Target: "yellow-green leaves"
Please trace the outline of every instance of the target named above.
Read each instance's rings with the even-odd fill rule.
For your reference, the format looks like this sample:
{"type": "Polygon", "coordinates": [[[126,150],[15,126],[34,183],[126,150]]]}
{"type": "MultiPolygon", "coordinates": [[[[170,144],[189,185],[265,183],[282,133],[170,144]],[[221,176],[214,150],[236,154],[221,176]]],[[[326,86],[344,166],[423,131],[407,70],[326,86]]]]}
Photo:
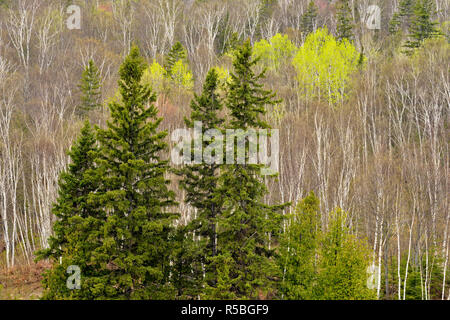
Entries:
{"type": "Polygon", "coordinates": [[[159,93],[162,91],[163,83],[165,75],[165,71],[163,67],[157,62],[154,60],[152,64],[144,71],[142,79],[142,83],[149,84],[155,92],[159,93]]]}
{"type": "Polygon", "coordinates": [[[297,76],[301,93],[305,98],[316,98],[320,100],[326,100],[331,105],[342,102],[346,96],[348,84],[351,75],[357,68],[359,54],[354,45],[349,42],[345,39],[341,41],[337,41],[333,36],[329,34],[326,28],[320,29],[308,36],[304,44],[298,51],[293,60],[293,63],[297,71],[297,76]]]}
{"type": "Polygon", "coordinates": [[[168,75],[165,69],[159,63],[154,60],[152,64],[144,71],[142,78],[142,82],[151,86],[154,92],[161,93],[164,88],[164,82],[168,80],[170,84],[175,87],[180,88],[187,90],[193,89],[194,83],[192,72],[189,69],[188,65],[180,59],[172,65],[171,75],[168,75]]]}
{"type": "Polygon", "coordinates": [[[180,59],[173,66],[171,72],[171,77],[173,82],[177,87],[182,88],[189,90],[193,88],[194,84],[193,77],[191,72],[186,64],[180,59]]]}
{"type": "Polygon", "coordinates": [[[289,40],[287,35],[282,35],[278,33],[268,41],[263,39],[255,43],[253,51],[255,57],[260,57],[263,65],[269,69],[275,70],[279,68],[284,61],[288,61],[292,59],[298,49],[293,43],[289,40]]]}

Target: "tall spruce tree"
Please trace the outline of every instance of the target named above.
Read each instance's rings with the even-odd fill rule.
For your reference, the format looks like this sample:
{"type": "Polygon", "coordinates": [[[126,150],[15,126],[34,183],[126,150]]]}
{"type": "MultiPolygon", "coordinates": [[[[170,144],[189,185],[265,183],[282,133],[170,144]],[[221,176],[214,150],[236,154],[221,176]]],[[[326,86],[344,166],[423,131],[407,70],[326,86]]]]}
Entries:
{"type": "Polygon", "coordinates": [[[352,41],[354,37],[353,32],[353,21],[351,9],[348,0],[339,0],[337,7],[337,30],[336,28],[337,35],[336,39],[341,40],[346,39],[352,41]]]}
{"type": "MultiPolygon", "coordinates": [[[[196,255],[193,259],[201,262],[205,272],[197,282],[207,281],[211,286],[216,282],[216,273],[210,265],[210,258],[217,255],[217,221],[222,209],[221,195],[219,189],[219,173],[224,159],[217,159],[222,155],[213,153],[210,160],[204,157],[201,164],[195,163],[187,165],[178,172],[182,177],[180,185],[186,192],[186,202],[197,210],[195,218],[186,227],[186,233],[193,233],[199,239],[193,247],[196,255]]],[[[222,104],[218,95],[219,79],[215,68],[208,71],[201,96],[195,95],[191,103],[191,114],[189,118],[185,118],[186,127],[193,129],[196,121],[202,124],[202,131],[199,137],[201,143],[193,143],[194,151],[190,160],[194,160],[194,154],[198,153],[202,154],[209,148],[214,149],[214,145],[222,142],[222,137],[208,136],[213,129],[222,136],[224,120],[218,115],[222,109],[222,104]]]]}
{"type": "Polygon", "coordinates": [[[318,9],[315,3],[315,1],[311,0],[308,5],[306,12],[303,15],[301,19],[301,31],[303,32],[303,36],[306,38],[307,35],[315,31],[316,21],[318,13],[318,9]]]}
{"type": "Polygon", "coordinates": [[[81,103],[78,109],[78,114],[84,116],[90,111],[99,108],[101,105],[101,83],[99,71],[95,64],[94,64],[93,60],[89,60],[88,64],[85,68],[82,74],[81,82],[80,87],[82,94],[81,103]]]}
{"type": "Polygon", "coordinates": [[[186,52],[182,44],[178,41],[172,46],[172,47],[165,58],[164,64],[164,68],[169,78],[172,76],[172,69],[176,62],[180,60],[182,60],[184,64],[185,63],[186,57],[186,52]]]}
{"type": "Polygon", "coordinates": [[[414,7],[414,11],[409,29],[409,40],[405,43],[405,47],[410,49],[414,49],[418,48],[422,45],[423,41],[429,38],[439,35],[439,32],[436,27],[437,23],[432,21],[431,18],[434,13],[434,6],[431,0],[417,0],[414,7]]]}
{"type": "Polygon", "coordinates": [[[320,215],[319,200],[312,191],[308,196],[303,199],[298,203],[294,213],[289,220],[289,224],[280,244],[280,249],[279,262],[282,281],[280,285],[280,294],[283,299],[310,300],[314,298],[314,287],[317,281],[318,267],[318,253],[320,245],[321,228],[320,215]]]}
{"type": "MultiPolygon", "coordinates": [[[[219,291],[225,287],[229,288],[227,296],[238,298],[256,298],[267,293],[273,289],[275,277],[277,272],[274,257],[274,248],[270,246],[271,236],[275,236],[280,229],[281,216],[280,211],[285,205],[272,206],[264,204],[263,197],[267,191],[266,187],[260,175],[261,165],[248,163],[249,142],[246,138],[245,148],[246,160],[244,164],[226,164],[221,173],[221,186],[220,191],[223,198],[223,212],[218,222],[219,227],[218,236],[218,253],[212,260],[213,265],[219,266],[220,273],[217,281],[218,286],[209,290],[210,297],[218,297],[222,295],[219,291]]],[[[273,105],[279,102],[275,98],[275,94],[262,88],[260,81],[264,76],[264,72],[257,74],[253,70],[259,59],[252,59],[252,48],[248,40],[237,51],[233,62],[234,70],[227,90],[226,105],[230,113],[230,129],[243,130],[251,129],[268,128],[268,124],[261,118],[266,112],[265,105],[273,105]]]]}
{"type": "Polygon", "coordinates": [[[392,18],[389,24],[389,32],[392,33],[398,32],[400,30],[407,30],[409,27],[410,21],[413,14],[414,0],[401,0],[399,4],[398,10],[394,13],[392,18]]]}
{"type": "Polygon", "coordinates": [[[43,281],[45,290],[43,299],[51,299],[90,298],[87,287],[83,284],[81,290],[69,290],[66,284],[68,274],[66,273],[68,266],[75,265],[81,269],[83,276],[89,277],[95,275],[90,263],[91,253],[101,242],[100,228],[104,219],[102,212],[96,209],[89,200],[90,195],[98,188],[99,181],[91,174],[95,167],[94,160],[97,154],[96,139],[88,121],[86,121],[78,138],[71,148],[69,153],[71,160],[67,170],[62,173],[59,180],[59,195],[52,211],[57,219],[53,226],[53,234],[49,240],[49,248],[37,252],[37,260],[49,259],[54,263],[51,269],[44,274],[43,281]]]}
{"type": "Polygon", "coordinates": [[[167,146],[163,140],[168,132],[156,130],[163,119],[158,117],[158,111],[154,104],[156,97],[149,86],[142,84],[141,79],[146,65],[137,47],[133,46],[120,68],[119,88],[122,99],[110,103],[111,120],[107,122],[107,129],[97,129],[100,146],[98,162],[98,173],[102,178],[102,185],[92,200],[105,211],[107,217],[102,230],[104,238],[102,246],[96,249],[94,260],[101,265],[104,275],[94,285],[98,298],[132,299],[174,298],[173,286],[169,283],[172,224],[177,215],[168,211],[169,207],[175,204],[173,192],[169,191],[165,175],[168,169],[168,162],[161,159],[161,153],[167,146]]]}

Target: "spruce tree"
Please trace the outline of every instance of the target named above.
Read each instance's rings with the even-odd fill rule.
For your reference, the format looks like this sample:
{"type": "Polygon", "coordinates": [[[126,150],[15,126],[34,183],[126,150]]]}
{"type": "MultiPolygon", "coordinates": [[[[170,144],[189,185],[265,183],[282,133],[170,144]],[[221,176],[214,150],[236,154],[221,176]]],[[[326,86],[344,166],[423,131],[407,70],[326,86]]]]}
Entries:
{"type": "Polygon", "coordinates": [[[280,294],[283,299],[310,300],[314,298],[313,289],[317,281],[317,274],[318,270],[317,259],[320,242],[320,235],[321,229],[319,200],[312,191],[310,194],[298,203],[294,214],[289,218],[289,224],[280,244],[280,249],[279,262],[282,281],[280,285],[280,294]]]}
{"type": "MultiPolygon", "coordinates": [[[[229,294],[238,298],[257,298],[261,294],[266,294],[273,289],[275,276],[277,272],[274,257],[274,249],[270,242],[270,236],[275,237],[280,229],[281,216],[280,211],[285,205],[272,206],[264,204],[263,197],[267,191],[266,187],[260,175],[261,165],[248,163],[249,140],[245,147],[246,159],[244,164],[226,164],[221,173],[221,191],[224,207],[219,221],[218,242],[218,254],[212,259],[212,263],[216,265],[227,263],[227,268],[222,270],[217,283],[230,285],[229,294]]],[[[233,62],[234,70],[227,90],[226,105],[230,113],[229,129],[251,129],[268,128],[269,126],[262,118],[266,111],[265,106],[279,103],[275,98],[275,94],[262,88],[260,81],[264,76],[264,72],[257,74],[253,70],[259,59],[252,59],[252,48],[248,40],[237,51],[233,62]]],[[[218,287],[210,291],[213,296],[217,296],[218,287]]]]}
{"type": "Polygon", "coordinates": [[[164,68],[168,77],[171,78],[172,74],[172,69],[175,64],[176,63],[180,60],[182,60],[184,64],[185,63],[186,57],[186,52],[182,44],[178,41],[172,46],[165,59],[164,66],[164,68]]]}
{"type": "Polygon", "coordinates": [[[339,0],[337,7],[337,39],[340,40],[346,39],[352,41],[354,36],[353,33],[353,20],[350,6],[348,0],[339,0]]]}
{"type": "Polygon", "coordinates": [[[304,37],[305,37],[309,34],[315,31],[315,29],[316,21],[318,13],[318,9],[314,1],[310,1],[307,8],[306,12],[303,15],[301,19],[301,30],[303,33],[304,37]]]}
{"type": "MultiPolygon", "coordinates": [[[[216,276],[214,270],[209,266],[210,262],[210,258],[215,256],[217,252],[216,244],[217,240],[217,235],[216,226],[218,217],[222,209],[221,197],[218,189],[219,185],[219,174],[222,163],[222,158],[218,161],[208,161],[205,157],[200,165],[195,163],[184,166],[178,173],[182,178],[180,182],[181,187],[186,191],[186,202],[196,209],[196,217],[187,225],[185,230],[188,234],[192,234],[199,239],[194,246],[186,245],[186,247],[193,247],[193,253],[197,257],[191,257],[192,261],[199,261],[205,270],[205,275],[201,274],[201,279],[196,279],[197,284],[190,285],[195,286],[199,283],[205,281],[212,285],[216,282],[216,276]]],[[[203,93],[199,96],[195,95],[191,103],[191,114],[189,118],[185,118],[185,123],[187,127],[193,129],[196,121],[202,124],[201,140],[200,143],[193,143],[194,150],[191,160],[194,160],[194,154],[200,152],[201,154],[209,147],[220,141],[215,141],[216,137],[209,137],[210,142],[203,138],[208,134],[208,130],[215,129],[218,133],[222,134],[224,120],[218,115],[222,108],[222,104],[218,95],[219,80],[218,75],[215,69],[211,69],[208,73],[203,88],[203,93]]],[[[192,236],[186,238],[192,240],[192,236]]],[[[213,154],[212,157],[220,156],[213,154]]],[[[188,275],[191,279],[193,275],[188,275]]]]}
{"type": "Polygon", "coordinates": [[[88,64],[82,74],[82,77],[80,87],[82,94],[81,103],[78,109],[78,114],[83,116],[87,114],[89,111],[97,109],[101,106],[101,84],[99,71],[98,69],[92,60],[89,60],[88,64]]]}
{"type": "Polygon", "coordinates": [[[389,31],[390,33],[394,33],[400,30],[405,30],[409,28],[410,21],[413,13],[414,1],[415,0],[401,0],[399,4],[399,7],[397,12],[395,12],[389,24],[389,31]]]}
{"type": "Polygon", "coordinates": [[[169,181],[165,178],[169,163],[161,158],[161,153],[167,146],[163,140],[168,132],[156,130],[163,119],[158,116],[158,110],[154,104],[156,97],[149,86],[142,83],[141,79],[146,65],[137,47],[133,46],[120,68],[119,88],[122,100],[109,103],[111,117],[105,129],[97,129],[100,148],[98,160],[98,173],[102,178],[102,185],[92,199],[107,215],[102,231],[104,238],[102,246],[96,249],[94,261],[101,265],[104,275],[93,284],[98,298],[132,299],[174,298],[173,288],[169,282],[170,266],[171,238],[173,234],[172,224],[177,215],[168,210],[174,203],[174,194],[168,188],[169,181]]]}
{"type": "Polygon", "coordinates": [[[329,214],[329,226],[321,241],[320,257],[320,261],[319,265],[320,269],[317,281],[317,285],[314,289],[315,299],[326,300],[362,300],[375,299],[376,295],[373,289],[369,289],[367,285],[368,275],[367,271],[370,261],[370,250],[366,242],[358,239],[350,233],[350,229],[347,226],[347,213],[338,208],[329,214]]]}
{"type": "Polygon", "coordinates": [[[411,23],[409,29],[409,40],[406,42],[405,47],[410,49],[414,49],[419,48],[422,44],[424,40],[435,36],[439,34],[439,32],[436,27],[437,23],[432,21],[431,18],[434,11],[433,7],[433,3],[429,0],[417,0],[414,9],[414,13],[411,19],[411,23]]]}
{"type": "Polygon", "coordinates": [[[71,160],[67,170],[61,173],[59,181],[59,196],[51,212],[58,218],[53,227],[53,234],[49,239],[49,248],[37,252],[37,260],[50,259],[53,263],[52,268],[45,273],[43,279],[44,289],[44,299],[90,298],[85,285],[79,290],[69,290],[66,284],[67,276],[67,266],[74,265],[79,267],[83,275],[88,277],[93,275],[90,263],[91,253],[101,242],[101,236],[98,232],[103,221],[102,212],[96,209],[89,200],[90,195],[98,188],[98,180],[91,174],[95,167],[94,160],[97,154],[96,139],[88,121],[86,121],[78,138],[71,148],[69,153],[71,160]]]}

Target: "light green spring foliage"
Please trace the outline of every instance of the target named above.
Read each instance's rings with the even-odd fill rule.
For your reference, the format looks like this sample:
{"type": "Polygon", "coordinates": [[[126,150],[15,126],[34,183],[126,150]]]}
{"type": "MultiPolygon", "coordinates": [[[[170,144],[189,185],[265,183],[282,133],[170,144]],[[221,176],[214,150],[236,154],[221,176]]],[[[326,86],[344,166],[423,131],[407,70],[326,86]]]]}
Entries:
{"type": "Polygon", "coordinates": [[[226,83],[230,83],[231,82],[231,78],[229,70],[224,67],[218,66],[217,66],[213,68],[216,70],[219,83],[222,85],[226,83]]]}
{"type": "Polygon", "coordinates": [[[263,39],[259,41],[254,44],[254,57],[260,57],[260,62],[266,67],[270,70],[277,70],[283,63],[283,62],[291,60],[292,58],[299,49],[289,40],[287,35],[282,35],[278,33],[274,36],[268,41],[263,39]]]}
{"type": "Polygon", "coordinates": [[[314,99],[325,100],[331,105],[342,103],[346,96],[348,84],[352,73],[357,70],[358,62],[360,55],[353,44],[346,39],[338,41],[330,34],[326,28],[322,28],[309,35],[303,45],[298,51],[293,60],[293,64],[297,71],[297,76],[302,96],[308,99],[314,99]]]}
{"type": "Polygon", "coordinates": [[[289,216],[290,223],[286,231],[281,240],[279,263],[282,271],[282,281],[280,285],[280,291],[283,299],[292,299],[307,300],[314,299],[313,290],[316,284],[317,272],[317,259],[321,232],[320,221],[319,200],[312,191],[310,194],[298,203],[295,209],[295,213],[289,216]]]}
{"type": "Polygon", "coordinates": [[[163,67],[157,62],[154,59],[153,62],[144,72],[142,78],[142,83],[148,85],[152,88],[154,92],[161,93],[165,76],[165,71],[163,67]]]}
{"type": "Polygon", "coordinates": [[[193,89],[194,83],[193,76],[187,64],[180,59],[172,66],[171,72],[171,76],[169,76],[163,66],[154,60],[152,64],[144,71],[142,78],[142,84],[149,85],[155,93],[159,93],[163,92],[165,83],[168,83],[178,88],[189,90],[193,89]]]}
{"type": "Polygon", "coordinates": [[[171,70],[171,76],[173,84],[179,88],[183,88],[187,90],[191,90],[193,88],[194,84],[193,76],[187,64],[185,64],[180,58],[173,66],[171,70]]]}
{"type": "Polygon", "coordinates": [[[328,230],[324,235],[321,246],[320,261],[320,267],[317,281],[318,285],[315,289],[316,293],[316,298],[322,300],[368,300],[376,298],[374,290],[369,289],[367,285],[368,276],[367,271],[370,261],[370,250],[366,242],[358,239],[350,233],[350,229],[347,226],[347,213],[338,208],[330,213],[328,230]]]}
{"type": "Polygon", "coordinates": [[[376,299],[375,291],[368,288],[367,284],[368,278],[367,268],[370,262],[370,250],[366,241],[355,237],[347,225],[347,213],[339,208],[330,213],[328,226],[327,230],[322,230],[319,199],[312,192],[297,204],[294,214],[289,217],[290,222],[280,242],[280,249],[278,259],[282,280],[279,288],[282,299],[321,300],[349,300],[376,299]]]}

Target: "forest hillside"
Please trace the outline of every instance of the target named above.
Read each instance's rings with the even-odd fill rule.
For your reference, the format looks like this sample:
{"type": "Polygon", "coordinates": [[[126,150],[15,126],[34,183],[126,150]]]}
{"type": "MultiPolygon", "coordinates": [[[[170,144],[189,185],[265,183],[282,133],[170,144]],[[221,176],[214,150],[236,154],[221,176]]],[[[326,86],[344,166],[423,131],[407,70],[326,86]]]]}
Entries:
{"type": "Polygon", "coordinates": [[[444,0],[219,0],[0,0],[0,299],[335,299],[450,300],[449,116],[450,98],[450,1],[444,0]],[[236,156],[243,161],[228,162],[236,156]]]}

